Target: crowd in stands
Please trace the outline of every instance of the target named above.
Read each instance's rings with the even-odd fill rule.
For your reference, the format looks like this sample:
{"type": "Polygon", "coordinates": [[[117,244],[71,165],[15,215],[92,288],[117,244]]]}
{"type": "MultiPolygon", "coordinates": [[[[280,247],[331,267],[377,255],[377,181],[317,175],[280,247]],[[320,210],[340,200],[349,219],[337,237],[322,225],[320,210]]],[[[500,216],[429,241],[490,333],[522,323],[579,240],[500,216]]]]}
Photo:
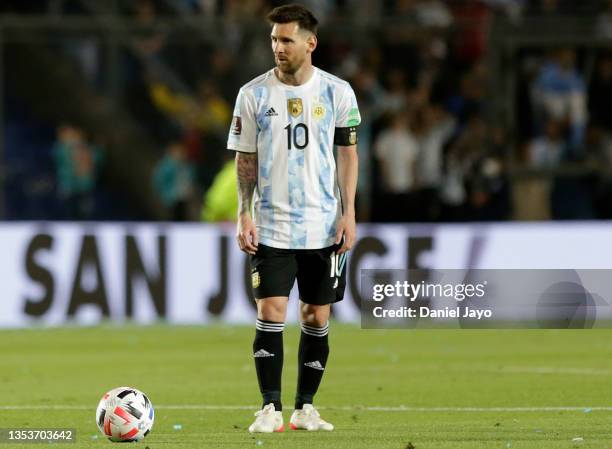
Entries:
{"type": "Polygon", "coordinates": [[[57,192],[64,206],[62,218],[72,220],[90,220],[93,216],[95,204],[94,199],[94,193],[104,154],[102,149],[88,140],[82,129],[70,124],[62,124],[58,129],[56,142],[51,151],[56,164],[57,192]]]}
{"type": "MultiPolygon", "coordinates": [[[[582,15],[591,17],[600,37],[612,36],[612,1],[526,0],[308,0],[300,2],[311,8],[320,19],[323,33],[313,63],[349,81],[356,92],[363,120],[359,129],[361,170],[358,191],[358,214],[361,221],[387,222],[496,221],[517,218],[540,219],[579,219],[612,218],[612,113],[608,105],[612,92],[612,50],[566,46],[530,48],[520,53],[513,75],[517,80],[515,128],[510,129],[497,116],[488,34],[498,16],[517,23],[524,19],[582,15]],[[352,45],[350,41],[324,38],[326,25],[347,21],[368,31],[376,27],[370,45],[352,45]],[[516,177],[516,167],[532,171],[536,176],[516,177]],[[414,38],[414,29],[428,30],[424,38],[414,38]],[[568,166],[588,169],[562,171],[568,166]]],[[[225,147],[234,100],[239,87],[274,64],[265,31],[240,26],[243,20],[263,20],[269,8],[285,2],[265,0],[177,0],[170,2],[138,0],[131,2],[114,2],[119,11],[137,20],[145,28],[169,17],[222,17],[227,29],[220,45],[178,43],[157,26],[137,34],[123,56],[122,98],[127,107],[159,143],[159,164],[151,175],[151,184],[174,220],[227,220],[231,215],[210,205],[227,193],[229,199],[236,194],[230,181],[232,165],[225,147]],[[160,65],[172,68],[180,83],[171,82],[154,69],[160,65]]],[[[87,189],[93,188],[99,155],[72,150],[73,166],[89,172],[84,190],[67,194],[58,155],[58,192],[70,199],[76,218],[87,211],[87,189]]],[[[48,0],[42,9],[58,11],[80,2],[48,0]]],[[[66,147],[67,126],[59,126],[57,148],[66,147]]]]}

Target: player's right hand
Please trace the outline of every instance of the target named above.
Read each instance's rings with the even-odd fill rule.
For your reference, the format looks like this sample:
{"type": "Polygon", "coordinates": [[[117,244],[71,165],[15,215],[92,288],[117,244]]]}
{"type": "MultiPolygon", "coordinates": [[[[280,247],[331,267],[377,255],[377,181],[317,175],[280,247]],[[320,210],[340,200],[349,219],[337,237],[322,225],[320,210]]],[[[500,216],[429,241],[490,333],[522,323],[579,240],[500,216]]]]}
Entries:
{"type": "Polygon", "coordinates": [[[257,252],[258,242],[257,229],[250,215],[248,214],[241,214],[238,219],[237,228],[237,238],[238,244],[241,250],[253,256],[257,252]]]}

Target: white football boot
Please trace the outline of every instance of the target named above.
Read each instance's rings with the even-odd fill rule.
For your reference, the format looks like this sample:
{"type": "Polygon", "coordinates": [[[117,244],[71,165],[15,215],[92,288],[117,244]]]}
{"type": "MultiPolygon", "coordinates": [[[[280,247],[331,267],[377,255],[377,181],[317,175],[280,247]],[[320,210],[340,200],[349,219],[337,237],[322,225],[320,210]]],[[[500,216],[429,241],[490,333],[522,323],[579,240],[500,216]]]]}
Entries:
{"type": "Polygon", "coordinates": [[[261,433],[284,432],[284,426],[282,411],[276,411],[273,403],[271,403],[255,413],[256,418],[254,422],[250,425],[248,429],[250,433],[261,433]]]}
{"type": "Polygon", "coordinates": [[[294,410],[290,420],[290,427],[294,430],[301,430],[316,431],[321,430],[332,431],[335,427],[321,418],[319,412],[310,404],[304,404],[302,410],[294,410]]]}

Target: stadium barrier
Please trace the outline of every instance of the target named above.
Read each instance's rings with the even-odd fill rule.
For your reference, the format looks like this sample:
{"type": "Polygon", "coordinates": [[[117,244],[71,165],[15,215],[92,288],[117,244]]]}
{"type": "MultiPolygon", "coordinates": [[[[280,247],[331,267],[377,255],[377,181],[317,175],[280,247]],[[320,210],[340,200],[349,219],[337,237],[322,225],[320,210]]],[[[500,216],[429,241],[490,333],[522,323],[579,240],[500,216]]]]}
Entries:
{"type": "MultiPolygon", "coordinates": [[[[233,225],[124,223],[23,223],[0,225],[0,270],[2,282],[2,298],[0,302],[0,327],[25,327],[33,325],[95,324],[101,321],[148,323],[163,321],[176,324],[200,324],[218,321],[232,323],[254,323],[255,310],[250,291],[251,276],[246,257],[236,246],[233,225]]],[[[359,238],[349,255],[347,265],[347,287],[345,300],[334,307],[335,318],[345,322],[358,322],[360,318],[360,275],[366,269],[460,269],[475,268],[500,269],[610,269],[612,264],[608,250],[612,245],[612,227],[607,222],[464,224],[442,225],[359,225],[359,238]]],[[[296,321],[298,307],[289,307],[288,321],[296,321]]],[[[291,296],[294,305],[297,294],[295,287],[291,296]]]]}

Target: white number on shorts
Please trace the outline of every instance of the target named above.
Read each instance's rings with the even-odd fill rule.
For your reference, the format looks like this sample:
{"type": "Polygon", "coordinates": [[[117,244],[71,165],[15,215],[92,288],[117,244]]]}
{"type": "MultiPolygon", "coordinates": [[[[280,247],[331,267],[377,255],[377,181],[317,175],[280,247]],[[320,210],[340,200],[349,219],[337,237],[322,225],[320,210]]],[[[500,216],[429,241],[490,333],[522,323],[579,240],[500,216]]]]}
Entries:
{"type": "Polygon", "coordinates": [[[330,277],[340,277],[346,261],[346,253],[342,254],[336,254],[334,251],[330,256],[331,261],[330,266],[331,266],[330,271],[330,277]]]}

